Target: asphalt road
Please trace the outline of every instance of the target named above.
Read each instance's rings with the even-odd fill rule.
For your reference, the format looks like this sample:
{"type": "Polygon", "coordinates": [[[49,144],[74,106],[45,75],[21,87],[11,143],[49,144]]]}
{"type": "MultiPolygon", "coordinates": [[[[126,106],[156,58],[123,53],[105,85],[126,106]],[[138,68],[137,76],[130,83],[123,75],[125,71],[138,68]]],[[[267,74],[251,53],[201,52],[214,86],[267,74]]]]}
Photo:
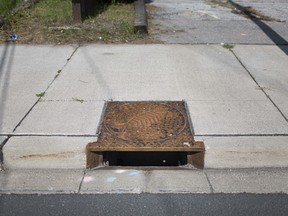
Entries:
{"type": "Polygon", "coordinates": [[[254,215],[269,216],[274,215],[281,216],[288,215],[288,195],[280,194],[197,194],[122,194],[82,195],[78,194],[54,195],[6,195],[2,194],[0,197],[0,216],[18,215],[16,216],[25,215],[54,215],[122,215],[155,215],[159,216],[176,215],[243,215],[254,215]]]}

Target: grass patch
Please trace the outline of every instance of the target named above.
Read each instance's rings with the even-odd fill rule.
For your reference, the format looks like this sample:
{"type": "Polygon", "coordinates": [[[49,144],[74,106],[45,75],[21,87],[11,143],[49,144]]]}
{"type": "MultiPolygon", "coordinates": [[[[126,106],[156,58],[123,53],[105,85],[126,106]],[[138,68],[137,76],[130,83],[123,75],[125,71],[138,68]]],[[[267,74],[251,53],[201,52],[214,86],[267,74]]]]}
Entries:
{"type": "Polygon", "coordinates": [[[19,6],[20,3],[24,2],[24,0],[0,0],[0,16],[3,16],[4,17],[10,14],[12,10],[18,6],[19,6]]]}
{"type": "Polygon", "coordinates": [[[38,97],[44,97],[45,93],[46,92],[42,92],[38,94],[35,95],[38,97]]]}
{"type": "MultiPolygon", "coordinates": [[[[95,16],[88,18],[82,23],[74,24],[72,16],[72,0],[40,0],[39,2],[15,14],[11,14],[7,13],[5,25],[0,28],[0,42],[5,42],[11,34],[17,34],[18,38],[17,43],[30,43],[43,44],[48,43],[57,44],[78,43],[78,44],[91,42],[114,43],[124,43],[137,41],[143,39],[140,35],[134,34],[134,5],[131,3],[118,3],[114,0],[113,3],[102,5],[100,11],[95,16]]],[[[14,0],[0,0],[5,2],[14,0]]]]}
{"type": "Polygon", "coordinates": [[[229,44],[225,43],[221,46],[223,46],[225,48],[230,50],[234,48],[234,45],[229,44]]]}
{"type": "Polygon", "coordinates": [[[57,73],[54,78],[55,79],[59,76],[62,71],[63,70],[58,70],[57,73]]]}
{"type": "Polygon", "coordinates": [[[262,86],[257,86],[256,89],[259,90],[266,91],[267,90],[271,91],[272,89],[269,87],[264,87],[266,86],[260,87],[262,86]]]}

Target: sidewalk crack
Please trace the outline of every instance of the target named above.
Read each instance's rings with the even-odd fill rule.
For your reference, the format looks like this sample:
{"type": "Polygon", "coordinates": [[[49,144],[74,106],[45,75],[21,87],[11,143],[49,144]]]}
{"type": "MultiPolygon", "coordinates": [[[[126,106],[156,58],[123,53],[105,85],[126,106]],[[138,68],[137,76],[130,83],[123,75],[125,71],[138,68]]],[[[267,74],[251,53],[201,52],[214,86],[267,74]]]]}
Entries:
{"type": "Polygon", "coordinates": [[[83,176],[81,179],[81,181],[78,188],[77,193],[78,195],[80,193],[82,186],[86,173],[86,169],[84,169],[83,176]]]}
{"type": "Polygon", "coordinates": [[[230,50],[234,56],[240,64],[246,71],[252,79],[256,84],[260,91],[262,91],[264,94],[273,105],[278,111],[286,121],[288,124],[288,119],[277,105],[266,92],[264,88],[263,89],[259,83],[258,83],[256,79],[244,64],[239,58],[233,50],[230,50]]]}
{"type": "Polygon", "coordinates": [[[17,129],[22,123],[25,119],[30,113],[33,109],[38,103],[40,101],[41,97],[38,98],[38,99],[32,106],[24,116],[18,123],[15,127],[12,132],[14,133],[17,129]]]}
{"type": "Polygon", "coordinates": [[[206,178],[209,185],[210,191],[213,195],[214,191],[214,190],[212,185],[206,172],[204,172],[206,178]]]}

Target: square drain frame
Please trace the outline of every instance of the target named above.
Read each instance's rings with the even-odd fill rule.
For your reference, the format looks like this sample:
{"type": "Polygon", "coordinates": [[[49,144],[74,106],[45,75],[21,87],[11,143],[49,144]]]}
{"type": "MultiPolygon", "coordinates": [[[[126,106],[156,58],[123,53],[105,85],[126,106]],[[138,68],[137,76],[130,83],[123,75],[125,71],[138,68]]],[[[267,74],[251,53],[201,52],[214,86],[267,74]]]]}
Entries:
{"type": "Polygon", "coordinates": [[[185,101],[171,101],[157,102],[155,101],[129,102],[110,101],[105,103],[101,121],[98,131],[99,136],[96,142],[88,143],[86,147],[86,168],[90,169],[98,166],[109,165],[104,157],[107,152],[144,152],[170,152],[183,153],[187,154],[187,164],[190,164],[197,168],[204,168],[204,157],[205,151],[204,142],[200,141],[195,141],[193,135],[190,117],[185,101]]]}

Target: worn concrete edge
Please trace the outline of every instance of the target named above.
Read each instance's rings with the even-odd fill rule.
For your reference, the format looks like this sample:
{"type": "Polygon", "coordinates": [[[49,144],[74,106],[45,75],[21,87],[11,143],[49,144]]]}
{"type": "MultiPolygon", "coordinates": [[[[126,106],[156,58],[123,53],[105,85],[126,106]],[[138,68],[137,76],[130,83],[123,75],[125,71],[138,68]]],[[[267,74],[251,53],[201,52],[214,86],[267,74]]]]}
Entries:
{"type": "Polygon", "coordinates": [[[18,191],[14,190],[6,191],[1,191],[0,189],[0,196],[3,195],[7,194],[12,195],[12,194],[19,195],[34,195],[32,194],[39,195],[50,195],[54,194],[57,195],[61,194],[84,195],[102,195],[106,194],[110,195],[129,194],[135,194],[139,195],[144,194],[195,194],[199,195],[204,194],[214,195],[221,194],[226,194],[235,195],[239,194],[262,195],[281,194],[287,196],[288,196],[288,193],[282,192],[273,192],[269,193],[265,192],[254,192],[256,193],[248,192],[199,192],[179,191],[168,191],[170,190],[164,191],[151,192],[141,191],[142,192],[137,191],[137,192],[121,190],[108,191],[104,192],[100,191],[91,191],[87,192],[79,191],[81,192],[69,191],[53,191],[53,192],[46,190],[33,190],[29,191],[29,190],[18,191]]]}
{"type": "Polygon", "coordinates": [[[0,196],[5,194],[6,195],[14,195],[12,194],[19,195],[37,195],[41,194],[42,195],[65,194],[81,194],[81,193],[73,191],[65,191],[63,190],[55,191],[41,190],[11,190],[3,191],[5,190],[0,190],[0,196]]]}
{"type": "MultiPolygon", "coordinates": [[[[270,192],[263,192],[259,191],[255,192],[245,192],[240,191],[240,192],[235,191],[221,192],[210,191],[210,192],[200,190],[191,192],[192,191],[178,190],[172,190],[168,188],[167,190],[158,190],[154,192],[148,191],[146,187],[142,188],[127,189],[121,188],[114,188],[110,190],[95,190],[83,191],[81,187],[82,186],[84,177],[89,173],[85,172],[84,171],[82,179],[79,183],[79,190],[64,189],[62,190],[60,189],[52,191],[50,190],[40,188],[38,189],[30,189],[32,190],[27,189],[21,190],[21,188],[18,188],[6,190],[0,189],[0,196],[3,194],[39,194],[43,195],[54,194],[77,194],[86,195],[97,194],[95,195],[110,194],[112,195],[117,194],[167,194],[223,194],[249,194],[253,195],[257,194],[261,195],[281,194],[287,196],[288,193],[284,191],[278,191],[278,188],[270,192]]],[[[283,173],[283,171],[287,171],[288,167],[283,168],[257,168],[251,169],[253,168],[243,169],[207,169],[202,170],[198,169],[197,171],[201,171],[205,174],[211,172],[220,172],[227,171],[232,175],[240,171],[249,173],[252,178],[256,171],[273,171],[274,173],[278,171],[283,173]]],[[[50,170],[58,170],[56,169],[40,169],[46,172],[50,170]]],[[[98,171],[94,169],[88,170],[88,172],[94,171],[98,171]]],[[[0,173],[0,175],[5,175],[5,171],[0,173]]],[[[41,170],[39,169],[29,169],[32,170],[41,170]]],[[[106,170],[112,169],[112,167],[108,169],[103,169],[106,170]]],[[[141,171],[141,168],[137,169],[141,171]]],[[[253,184],[252,182],[251,186],[252,188],[253,184]]],[[[158,170],[163,170],[161,169],[155,169],[158,170]]],[[[67,172],[67,169],[64,170],[67,172]]],[[[84,170],[80,169],[76,169],[79,170],[84,170]]],[[[65,174],[69,174],[69,172],[65,174]]],[[[12,170],[17,171],[18,170],[12,170]]]]}
{"type": "Polygon", "coordinates": [[[134,21],[134,32],[136,33],[143,34],[147,34],[148,32],[148,25],[147,14],[145,6],[145,0],[135,0],[134,5],[135,14],[134,21]]]}
{"type": "MultiPolygon", "coordinates": [[[[3,140],[2,147],[0,144],[0,170],[9,169],[7,170],[20,169],[54,169],[52,168],[63,169],[65,165],[67,169],[72,169],[85,168],[85,163],[86,159],[85,152],[85,146],[90,142],[97,142],[97,136],[50,136],[27,136],[21,135],[17,136],[8,136],[3,140]],[[32,137],[47,138],[59,138],[64,139],[69,138],[73,140],[75,138],[89,138],[88,142],[84,142],[79,151],[79,147],[71,148],[68,149],[77,153],[79,160],[72,161],[68,158],[63,157],[63,161],[54,161],[54,165],[47,164],[41,165],[42,159],[38,157],[38,161],[31,166],[29,163],[19,163],[23,160],[21,158],[14,157],[15,149],[13,145],[10,152],[10,146],[7,142],[10,138],[23,137],[28,140],[32,137]],[[80,165],[80,160],[83,161],[80,165]],[[75,161],[77,165],[75,165],[75,161]]],[[[241,149],[239,159],[234,153],[238,151],[234,149],[222,149],[215,151],[208,146],[206,141],[203,138],[206,148],[204,166],[204,170],[208,170],[212,169],[215,170],[254,169],[258,169],[262,168],[267,169],[288,168],[287,160],[284,154],[281,154],[278,158],[273,148],[260,149],[260,151],[252,150],[252,154],[254,152],[253,160],[246,162],[247,158],[252,157],[251,155],[247,154],[241,149]],[[271,159],[269,159],[269,155],[275,155],[274,160],[278,162],[273,164],[271,159]],[[258,156],[260,152],[262,156],[262,152],[267,156],[266,159],[258,156]],[[228,153],[228,157],[223,156],[226,150],[233,153],[228,153]]],[[[27,153],[23,154],[24,158],[28,158],[34,154],[44,154],[45,150],[41,148],[36,151],[32,151],[33,147],[37,147],[37,141],[34,145],[29,147],[27,153]],[[30,147],[32,153],[29,155],[30,147]]],[[[185,169],[196,169],[191,165],[187,164],[182,166],[168,167],[164,169],[172,169],[176,170],[185,169]]],[[[154,170],[163,169],[163,167],[125,167],[125,169],[144,169],[154,170]]],[[[63,154],[63,151],[53,150],[54,149],[47,151],[47,155],[63,154]]],[[[124,168],[120,166],[106,167],[105,165],[104,169],[124,169],[124,168]]],[[[195,140],[202,140],[200,136],[195,136],[195,140]]],[[[23,142],[18,142],[20,147],[23,142]]],[[[248,152],[252,148],[247,148],[248,152]]],[[[99,169],[104,167],[95,167],[99,169]]],[[[283,151],[287,153],[287,150],[283,151]]],[[[68,152],[69,157],[70,152],[68,152]]]]}
{"type": "Polygon", "coordinates": [[[156,194],[160,194],[164,195],[171,194],[184,194],[182,195],[188,194],[193,195],[191,194],[200,195],[217,195],[221,194],[232,195],[238,195],[242,194],[254,196],[252,195],[260,195],[262,196],[276,194],[280,194],[287,197],[288,199],[288,193],[281,192],[263,193],[237,192],[213,192],[215,193],[209,192],[210,193],[204,192],[175,192],[176,191],[170,192],[159,192],[155,193],[147,192],[142,192],[138,193],[118,191],[112,192],[94,192],[96,193],[91,192],[87,193],[83,192],[79,192],[59,191],[54,192],[44,191],[38,191],[34,190],[36,191],[23,191],[19,192],[15,191],[0,191],[0,198],[2,194],[3,195],[81,195],[85,196],[94,195],[128,195],[132,194],[134,195],[151,194],[151,195],[156,194]]]}

